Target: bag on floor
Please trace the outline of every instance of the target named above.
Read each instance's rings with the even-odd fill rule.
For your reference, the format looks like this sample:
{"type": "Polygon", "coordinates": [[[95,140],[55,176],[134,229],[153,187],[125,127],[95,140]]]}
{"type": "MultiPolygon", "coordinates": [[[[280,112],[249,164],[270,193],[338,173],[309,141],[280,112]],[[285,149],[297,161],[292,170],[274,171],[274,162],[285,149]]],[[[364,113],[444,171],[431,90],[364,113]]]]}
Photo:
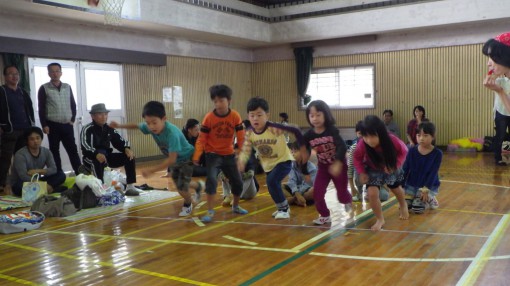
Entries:
{"type": "Polygon", "coordinates": [[[39,228],[43,222],[45,218],[44,214],[38,212],[32,211],[22,211],[16,213],[0,215],[0,233],[6,234],[22,232],[39,228]]]}
{"type": "Polygon", "coordinates": [[[124,202],[125,201],[125,197],[123,193],[117,190],[113,187],[110,187],[104,195],[99,199],[98,206],[111,206],[119,204],[124,202]]]}
{"type": "Polygon", "coordinates": [[[25,182],[23,183],[22,192],[22,199],[24,202],[31,203],[35,202],[38,198],[47,194],[47,183],[44,181],[39,181],[39,174],[35,173],[31,178],[31,182],[25,182]]]}
{"type": "Polygon", "coordinates": [[[78,174],[80,175],[76,176],[75,182],[79,189],[83,190],[87,187],[88,187],[95,193],[96,197],[100,197],[105,193],[105,189],[101,180],[92,175],[88,175],[78,174]]]}
{"type": "Polygon", "coordinates": [[[63,217],[72,215],[76,213],[76,208],[71,200],[66,196],[61,196],[58,198],[54,196],[45,195],[36,200],[32,205],[31,211],[37,211],[44,214],[47,217],[63,217]]]}
{"type": "Polygon", "coordinates": [[[99,199],[89,186],[85,186],[83,190],[79,188],[76,183],[73,187],[63,192],[62,195],[68,197],[73,203],[76,209],[78,210],[97,207],[99,199]]]}

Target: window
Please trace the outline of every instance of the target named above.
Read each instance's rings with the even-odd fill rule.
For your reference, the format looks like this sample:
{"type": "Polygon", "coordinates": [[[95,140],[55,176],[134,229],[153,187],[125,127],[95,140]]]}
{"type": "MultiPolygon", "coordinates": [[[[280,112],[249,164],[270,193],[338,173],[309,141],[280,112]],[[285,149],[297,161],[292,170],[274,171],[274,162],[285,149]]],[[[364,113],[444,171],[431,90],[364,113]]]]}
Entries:
{"type": "Polygon", "coordinates": [[[313,70],[310,76],[310,80],[306,94],[310,95],[312,100],[320,99],[325,101],[331,108],[341,109],[354,108],[374,108],[375,80],[374,72],[375,68],[374,65],[366,65],[362,66],[356,66],[313,70]]]}

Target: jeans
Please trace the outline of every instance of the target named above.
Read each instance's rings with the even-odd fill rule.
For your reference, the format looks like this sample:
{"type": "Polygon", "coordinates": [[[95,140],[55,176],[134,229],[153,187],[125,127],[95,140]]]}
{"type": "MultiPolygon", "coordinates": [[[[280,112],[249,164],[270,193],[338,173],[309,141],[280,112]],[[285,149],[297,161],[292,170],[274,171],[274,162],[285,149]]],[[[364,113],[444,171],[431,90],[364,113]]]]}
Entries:
{"type": "Polygon", "coordinates": [[[268,188],[268,190],[273,200],[279,209],[288,207],[288,203],[282,189],[282,182],[285,177],[290,173],[292,166],[292,161],[286,161],[276,165],[271,171],[267,173],[266,177],[266,181],[268,188]]]}
{"type": "Polygon", "coordinates": [[[237,196],[238,196],[242,193],[243,185],[240,172],[239,172],[234,154],[230,155],[220,155],[213,153],[206,153],[206,167],[207,169],[206,186],[205,192],[208,194],[216,194],[217,184],[218,184],[217,180],[218,174],[220,170],[222,171],[229,181],[232,187],[232,193],[237,196]]]}

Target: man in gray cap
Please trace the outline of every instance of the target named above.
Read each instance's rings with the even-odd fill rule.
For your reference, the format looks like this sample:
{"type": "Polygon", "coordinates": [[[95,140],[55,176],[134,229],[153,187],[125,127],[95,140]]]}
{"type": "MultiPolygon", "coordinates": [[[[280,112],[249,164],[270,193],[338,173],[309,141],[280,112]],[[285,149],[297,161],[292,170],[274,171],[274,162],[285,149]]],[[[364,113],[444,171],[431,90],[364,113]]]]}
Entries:
{"type": "Polygon", "coordinates": [[[125,194],[129,196],[137,196],[141,191],[134,186],[136,182],[136,175],[134,155],[130,147],[129,142],[122,137],[117,130],[110,127],[107,123],[109,110],[106,109],[105,104],[101,103],[92,106],[90,113],[93,121],[82,128],[80,139],[84,165],[98,178],[103,181],[104,169],[107,167],[115,168],[124,166],[126,174],[126,181],[127,185],[125,194]],[[120,152],[121,153],[113,153],[113,147],[120,152]]]}

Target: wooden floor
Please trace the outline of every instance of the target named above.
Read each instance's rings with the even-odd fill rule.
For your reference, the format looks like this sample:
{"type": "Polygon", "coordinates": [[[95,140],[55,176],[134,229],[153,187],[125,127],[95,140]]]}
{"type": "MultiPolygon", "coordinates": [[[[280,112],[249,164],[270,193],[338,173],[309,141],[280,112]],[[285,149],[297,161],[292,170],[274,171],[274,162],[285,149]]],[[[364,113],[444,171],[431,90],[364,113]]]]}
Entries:
{"type": "MultiPolygon", "coordinates": [[[[393,197],[385,203],[384,212],[386,224],[382,232],[374,233],[368,230],[375,220],[366,203],[355,203],[355,217],[351,218],[328,191],[328,204],[334,215],[332,227],[313,226],[312,220],[318,216],[314,207],[292,207],[291,219],[275,221],[270,214],[276,209],[267,192],[264,175],[258,176],[262,191],[255,199],[241,203],[250,213],[246,215],[234,215],[218,201],[216,221],[201,227],[190,218],[177,217],[183,201],[177,197],[97,217],[71,222],[58,218],[48,218],[40,229],[20,234],[0,235],[0,285],[268,285],[510,285],[510,209],[510,167],[495,167],[491,154],[459,153],[445,153],[441,170],[440,209],[419,215],[411,214],[409,221],[398,220],[398,205],[393,197]]],[[[146,183],[156,187],[165,187],[166,181],[157,177],[147,181],[139,177],[138,184],[146,183]]],[[[194,216],[199,216],[207,209],[203,206],[194,212],[194,216]]]]}

